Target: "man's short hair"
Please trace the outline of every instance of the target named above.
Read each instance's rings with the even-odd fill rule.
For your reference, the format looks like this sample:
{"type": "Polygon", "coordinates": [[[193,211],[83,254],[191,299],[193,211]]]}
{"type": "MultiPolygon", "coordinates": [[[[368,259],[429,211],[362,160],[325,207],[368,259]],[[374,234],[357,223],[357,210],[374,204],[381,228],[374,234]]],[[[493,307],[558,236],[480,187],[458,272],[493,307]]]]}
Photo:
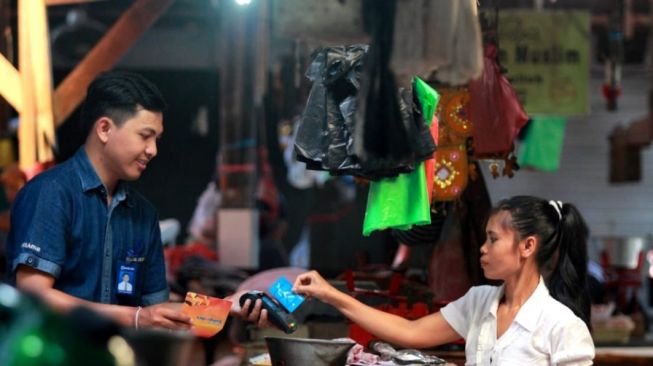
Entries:
{"type": "Polygon", "coordinates": [[[154,112],[162,112],[166,108],[166,104],[159,89],[150,81],[138,74],[120,71],[103,72],[88,86],[86,98],[81,109],[81,120],[85,136],[88,136],[97,120],[104,116],[111,118],[118,127],[138,112],[139,107],[154,112]]]}

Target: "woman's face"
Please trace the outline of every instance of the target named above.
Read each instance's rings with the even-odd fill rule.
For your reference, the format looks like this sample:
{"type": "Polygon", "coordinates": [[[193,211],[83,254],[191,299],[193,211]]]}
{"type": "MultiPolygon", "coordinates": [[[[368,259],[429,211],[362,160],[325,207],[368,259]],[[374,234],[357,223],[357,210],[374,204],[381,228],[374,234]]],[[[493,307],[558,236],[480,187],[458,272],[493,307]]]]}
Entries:
{"type": "Polygon", "coordinates": [[[486,277],[493,280],[504,280],[518,272],[522,264],[522,259],[520,252],[516,234],[510,224],[511,220],[511,216],[508,211],[502,210],[491,216],[486,227],[486,239],[480,250],[481,254],[480,263],[486,277]]]}

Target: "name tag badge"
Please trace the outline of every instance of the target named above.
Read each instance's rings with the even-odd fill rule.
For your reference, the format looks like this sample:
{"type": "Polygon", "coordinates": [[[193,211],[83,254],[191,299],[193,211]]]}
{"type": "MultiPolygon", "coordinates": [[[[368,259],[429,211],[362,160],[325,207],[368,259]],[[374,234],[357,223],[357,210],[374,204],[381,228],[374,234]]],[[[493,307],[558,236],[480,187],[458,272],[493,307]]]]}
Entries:
{"type": "Polygon", "coordinates": [[[136,280],[137,271],[138,269],[136,264],[124,262],[119,263],[118,277],[116,283],[117,293],[124,295],[132,296],[135,294],[136,280]]]}
{"type": "Polygon", "coordinates": [[[143,246],[139,244],[135,244],[132,249],[128,249],[127,251],[126,262],[127,262],[131,265],[132,264],[139,264],[144,262],[146,258],[142,256],[143,246]]]}

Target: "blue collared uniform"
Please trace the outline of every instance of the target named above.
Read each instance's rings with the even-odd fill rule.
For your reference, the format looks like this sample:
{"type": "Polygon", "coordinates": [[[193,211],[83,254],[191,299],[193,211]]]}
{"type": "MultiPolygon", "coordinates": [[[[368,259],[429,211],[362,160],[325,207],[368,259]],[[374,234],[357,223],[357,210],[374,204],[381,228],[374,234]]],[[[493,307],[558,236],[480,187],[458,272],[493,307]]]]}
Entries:
{"type": "Polygon", "coordinates": [[[147,200],[124,183],[120,182],[110,205],[107,204],[107,191],[95,171],[83,147],[67,161],[36,176],[20,191],[12,207],[11,228],[7,242],[8,276],[10,283],[15,284],[17,266],[22,264],[52,275],[55,279],[54,288],[76,297],[94,302],[145,306],[167,301],[169,296],[158,218],[155,208],[147,200]],[[119,276],[123,276],[125,267],[131,268],[133,289],[128,296],[118,291],[119,276]]]}

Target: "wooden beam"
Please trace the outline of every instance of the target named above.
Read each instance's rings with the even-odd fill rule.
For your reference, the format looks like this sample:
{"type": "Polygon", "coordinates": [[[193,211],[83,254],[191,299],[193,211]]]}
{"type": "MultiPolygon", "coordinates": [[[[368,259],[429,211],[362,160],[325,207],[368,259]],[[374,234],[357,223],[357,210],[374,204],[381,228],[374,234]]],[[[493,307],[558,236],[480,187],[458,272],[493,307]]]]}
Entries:
{"type": "MultiPolygon", "coordinates": [[[[31,49],[30,54],[31,72],[33,73],[30,77],[33,82],[33,87],[35,97],[34,102],[37,161],[42,162],[50,162],[54,160],[53,150],[55,142],[55,134],[53,112],[53,84],[51,76],[52,72],[49,47],[49,41],[47,9],[42,3],[40,6],[32,6],[30,17],[30,25],[29,35],[30,39],[28,45],[31,49]]],[[[26,1],[37,2],[33,0],[26,1]]]]}
{"type": "Polygon", "coordinates": [[[21,77],[19,73],[9,61],[4,56],[0,54],[0,74],[3,80],[0,84],[0,95],[5,98],[6,101],[9,102],[18,113],[21,113],[23,106],[23,94],[21,77]]]}
{"type": "MultiPolygon", "coordinates": [[[[4,55],[7,62],[12,66],[11,69],[15,69],[13,66],[13,44],[10,14],[12,7],[9,0],[0,0],[0,55],[4,55]]],[[[10,116],[10,103],[5,99],[0,97],[0,134],[2,134],[8,130],[8,123],[10,116]]],[[[0,96],[2,96],[3,85],[0,85],[0,96]]],[[[16,93],[19,97],[23,91],[17,91],[16,93]]],[[[16,81],[10,82],[15,85],[16,81]]],[[[0,75],[4,74],[0,71],[0,75]]]]}
{"type": "Polygon", "coordinates": [[[87,3],[101,1],[105,1],[103,0],[45,0],[46,5],[49,6],[65,5],[74,4],[87,3]]]}
{"type": "Polygon", "coordinates": [[[54,128],[52,105],[52,90],[51,69],[46,8],[44,0],[18,0],[19,50],[19,74],[22,84],[22,102],[19,127],[19,166],[24,171],[28,171],[34,167],[37,162],[47,162],[53,160],[54,128]]]}
{"type": "Polygon", "coordinates": [[[107,33],[56,89],[54,96],[54,113],[56,126],[62,124],[65,120],[83,100],[87,87],[97,74],[111,68],[126,52],[130,47],[156,20],[171,5],[174,0],[137,0],[123,14],[107,33]]]}
{"type": "Polygon", "coordinates": [[[19,166],[23,171],[27,171],[33,168],[37,160],[36,151],[36,109],[33,102],[36,98],[34,88],[34,81],[31,61],[32,57],[31,53],[32,49],[29,44],[30,40],[31,23],[31,12],[36,7],[46,8],[42,1],[24,0],[18,0],[18,34],[19,38],[18,45],[19,66],[21,78],[23,95],[22,95],[23,105],[20,116],[20,121],[18,127],[19,151],[19,166]]]}

